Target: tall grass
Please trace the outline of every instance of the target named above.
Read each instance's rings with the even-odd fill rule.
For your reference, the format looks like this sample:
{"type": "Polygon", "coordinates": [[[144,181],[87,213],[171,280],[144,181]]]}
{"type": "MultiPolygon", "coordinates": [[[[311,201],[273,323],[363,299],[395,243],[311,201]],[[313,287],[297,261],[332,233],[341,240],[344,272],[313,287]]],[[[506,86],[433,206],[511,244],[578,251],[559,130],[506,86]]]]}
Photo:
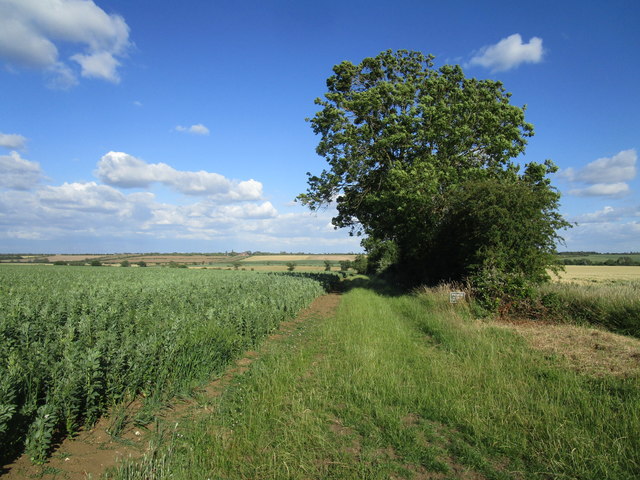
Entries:
{"type": "Polygon", "coordinates": [[[444,292],[430,291],[411,296],[386,296],[367,289],[355,289],[344,295],[336,317],[313,322],[283,343],[272,345],[222,397],[212,400],[214,413],[181,426],[179,435],[138,463],[126,463],[110,475],[111,479],[166,478],[166,471],[175,479],[199,478],[366,479],[400,478],[589,479],[636,479],[640,474],[640,379],[593,378],[564,369],[560,363],[528,348],[520,336],[471,320],[465,304],[450,305],[444,292]]]}
{"type": "Polygon", "coordinates": [[[542,286],[540,292],[542,305],[546,308],[545,315],[564,321],[599,325],[616,332],[640,338],[640,281],[617,281],[608,283],[575,284],[569,283],[554,283],[542,286]]]}
{"type": "Polygon", "coordinates": [[[208,270],[27,267],[1,266],[0,271],[0,444],[1,455],[13,455],[24,446],[34,462],[43,462],[55,434],[73,434],[83,425],[90,426],[107,410],[142,394],[144,405],[136,421],[149,422],[153,410],[178,393],[187,392],[197,383],[224,369],[234,357],[255,344],[283,320],[293,316],[324,290],[320,282],[310,278],[237,272],[213,272],[208,270]]]}

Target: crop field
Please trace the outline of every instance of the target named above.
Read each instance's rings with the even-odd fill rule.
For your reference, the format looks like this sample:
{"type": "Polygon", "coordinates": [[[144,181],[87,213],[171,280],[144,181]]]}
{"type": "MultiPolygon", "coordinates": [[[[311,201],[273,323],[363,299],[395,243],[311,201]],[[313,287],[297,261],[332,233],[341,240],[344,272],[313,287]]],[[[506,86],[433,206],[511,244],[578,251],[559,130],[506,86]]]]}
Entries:
{"type": "Polygon", "coordinates": [[[640,266],[607,266],[567,265],[564,272],[560,272],[555,279],[562,282],[583,283],[609,282],[623,280],[635,280],[640,281],[640,266]]]}
{"type": "Polygon", "coordinates": [[[83,426],[91,426],[99,416],[136,397],[144,399],[136,421],[149,421],[151,412],[177,394],[184,393],[219,373],[235,358],[277,327],[281,321],[292,317],[325,290],[320,280],[303,276],[190,269],[61,267],[35,266],[28,268],[5,265],[0,267],[0,436],[0,458],[4,461],[24,450],[35,463],[43,462],[54,439],[77,432],[83,426]]]}
{"type": "Polygon", "coordinates": [[[296,261],[315,261],[322,262],[325,260],[336,262],[347,260],[353,261],[357,255],[347,254],[341,255],[337,254],[317,255],[295,255],[283,254],[281,255],[255,255],[247,258],[244,262],[270,262],[277,261],[285,262],[296,261]]]}
{"type": "Polygon", "coordinates": [[[626,257],[635,262],[640,262],[640,253],[565,253],[559,253],[557,257],[561,260],[587,260],[595,264],[605,262],[609,260],[617,261],[620,257],[626,257]]]}

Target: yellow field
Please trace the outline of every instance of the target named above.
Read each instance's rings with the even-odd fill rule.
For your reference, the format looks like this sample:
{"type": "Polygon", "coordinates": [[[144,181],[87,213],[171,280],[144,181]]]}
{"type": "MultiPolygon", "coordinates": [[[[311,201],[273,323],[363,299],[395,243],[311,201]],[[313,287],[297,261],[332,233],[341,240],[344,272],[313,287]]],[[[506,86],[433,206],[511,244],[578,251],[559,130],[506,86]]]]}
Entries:
{"type": "Polygon", "coordinates": [[[584,282],[592,282],[616,280],[640,280],[640,266],[593,266],[569,265],[565,267],[565,272],[560,272],[559,276],[552,275],[552,278],[561,282],[575,282],[579,283],[584,282]]]}
{"type": "Polygon", "coordinates": [[[105,255],[85,255],[63,254],[59,254],[57,255],[53,255],[48,257],[48,261],[52,262],[59,261],[87,261],[92,259],[105,257],[105,255]]]}
{"type": "Polygon", "coordinates": [[[249,257],[244,261],[251,262],[274,261],[295,261],[318,260],[322,260],[339,261],[348,260],[352,261],[355,260],[356,255],[341,255],[331,254],[321,255],[323,254],[315,255],[290,255],[285,254],[281,255],[257,255],[249,257]]]}

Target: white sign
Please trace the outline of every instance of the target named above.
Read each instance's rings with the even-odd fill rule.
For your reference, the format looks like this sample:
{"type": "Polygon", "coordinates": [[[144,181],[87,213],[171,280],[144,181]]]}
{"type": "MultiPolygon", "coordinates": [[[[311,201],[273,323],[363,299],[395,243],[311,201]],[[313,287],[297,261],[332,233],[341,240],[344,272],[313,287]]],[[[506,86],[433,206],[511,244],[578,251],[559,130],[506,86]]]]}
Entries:
{"type": "Polygon", "coordinates": [[[465,292],[453,291],[454,292],[450,292],[450,303],[454,304],[457,303],[465,298],[465,292]]]}

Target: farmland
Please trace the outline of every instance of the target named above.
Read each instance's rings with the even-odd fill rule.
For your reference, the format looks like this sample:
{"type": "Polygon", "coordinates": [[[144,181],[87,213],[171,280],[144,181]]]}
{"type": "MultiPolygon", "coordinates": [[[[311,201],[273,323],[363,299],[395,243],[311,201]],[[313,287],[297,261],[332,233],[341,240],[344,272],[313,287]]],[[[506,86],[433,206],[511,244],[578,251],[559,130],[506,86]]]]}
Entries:
{"type": "Polygon", "coordinates": [[[449,305],[447,291],[427,289],[412,295],[398,295],[383,285],[372,285],[360,280],[346,280],[354,286],[343,296],[336,313],[323,321],[312,321],[282,343],[268,344],[247,374],[237,378],[221,396],[208,400],[210,414],[195,417],[166,436],[140,461],[124,463],[107,477],[118,480],[171,478],[396,479],[442,478],[457,479],[636,479],[640,470],[640,419],[637,413],[640,406],[640,342],[634,341],[628,346],[632,365],[618,376],[601,367],[596,374],[587,369],[574,369],[558,356],[529,347],[522,337],[498,323],[473,319],[467,304],[449,305]]]}
{"type": "Polygon", "coordinates": [[[622,280],[633,280],[640,281],[640,267],[636,266],[612,266],[570,265],[566,265],[565,270],[557,275],[553,275],[553,278],[564,283],[591,283],[614,282],[622,280]]]}
{"type": "Polygon", "coordinates": [[[193,268],[238,269],[265,271],[286,271],[289,263],[293,262],[297,271],[316,272],[325,271],[325,261],[331,262],[332,270],[339,270],[339,262],[346,260],[354,261],[356,254],[259,254],[253,255],[247,252],[239,253],[232,253],[202,254],[118,254],[98,255],[94,254],[14,255],[0,255],[0,263],[22,264],[27,265],[37,264],[80,265],[88,265],[92,262],[98,262],[102,265],[109,266],[120,266],[124,263],[133,266],[143,265],[148,266],[179,266],[193,268]]]}
{"type": "Polygon", "coordinates": [[[203,268],[105,268],[2,265],[0,269],[0,300],[3,306],[0,340],[1,448],[15,457],[22,449],[41,466],[12,467],[7,477],[86,478],[64,469],[83,460],[63,445],[54,455],[46,442],[87,430],[100,415],[119,452],[127,451],[126,422],[145,433],[131,449],[149,448],[143,458],[120,462],[105,475],[118,480],[174,478],[472,478],[485,479],[607,478],[636,479],[640,470],[639,418],[640,398],[640,340],[577,325],[592,323],[635,335],[640,308],[637,281],[609,279],[577,283],[559,282],[546,286],[542,297],[567,317],[539,320],[476,318],[473,303],[449,304],[447,287],[400,292],[381,280],[350,276],[342,280],[345,294],[332,296],[337,309],[290,324],[291,333],[260,340],[326,290],[321,285],[338,276],[295,275],[203,268]],[[186,394],[193,404],[177,418],[163,412],[186,394]]]}
{"type": "Polygon", "coordinates": [[[219,373],[240,353],[255,345],[282,321],[291,317],[324,291],[322,282],[301,276],[181,269],[127,269],[35,266],[31,267],[1,266],[0,271],[0,428],[0,451],[10,456],[24,449],[34,462],[43,462],[55,436],[75,434],[82,426],[91,426],[103,413],[137,397],[144,399],[136,420],[143,423],[152,419],[154,410],[179,393],[187,393],[195,386],[219,373]]]}

